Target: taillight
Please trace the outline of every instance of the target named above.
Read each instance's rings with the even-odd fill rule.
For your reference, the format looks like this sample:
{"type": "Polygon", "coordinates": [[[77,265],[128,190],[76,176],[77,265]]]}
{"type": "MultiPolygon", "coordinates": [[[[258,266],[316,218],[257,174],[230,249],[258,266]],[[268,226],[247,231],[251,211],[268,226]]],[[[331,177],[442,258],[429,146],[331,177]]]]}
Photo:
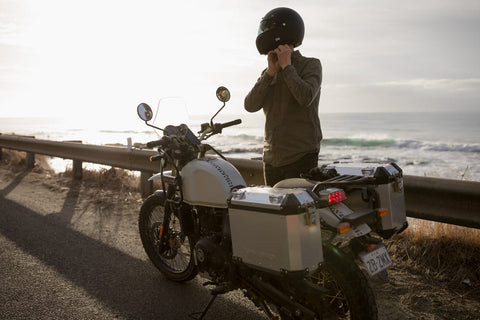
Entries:
{"type": "Polygon", "coordinates": [[[334,204],[339,203],[347,199],[347,198],[346,194],[344,190],[339,190],[334,192],[333,192],[328,195],[328,200],[329,204],[334,204]]]}

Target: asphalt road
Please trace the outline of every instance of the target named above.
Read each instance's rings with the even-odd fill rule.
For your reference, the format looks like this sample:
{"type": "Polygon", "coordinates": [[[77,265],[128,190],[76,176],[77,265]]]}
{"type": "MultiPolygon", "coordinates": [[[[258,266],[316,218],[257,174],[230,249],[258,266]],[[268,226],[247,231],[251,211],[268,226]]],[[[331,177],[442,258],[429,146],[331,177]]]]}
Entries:
{"type": "MultiPolygon", "coordinates": [[[[93,187],[87,180],[73,181],[68,177],[50,175],[46,172],[16,171],[0,165],[0,320],[23,319],[193,319],[190,315],[201,312],[211,297],[209,291],[201,284],[207,280],[198,277],[187,283],[180,284],[166,280],[152,265],[145,254],[138,235],[137,220],[141,201],[139,195],[117,192],[109,185],[104,183],[104,187],[93,187]]],[[[379,310],[379,320],[397,320],[478,319],[478,298],[468,296],[472,293],[464,290],[464,296],[454,294],[444,287],[444,282],[432,282],[430,278],[420,275],[414,275],[400,269],[391,268],[388,281],[372,281],[379,310]]],[[[238,290],[218,297],[205,319],[239,319],[266,320],[265,316],[238,290]]]]}
{"type": "MultiPolygon", "coordinates": [[[[201,285],[204,280],[197,278],[189,283],[179,284],[168,281],[151,265],[143,251],[136,230],[136,209],[123,205],[107,206],[98,198],[92,199],[85,195],[87,191],[81,183],[72,183],[68,189],[54,187],[54,181],[47,181],[31,172],[11,175],[2,170],[0,179],[0,319],[191,319],[190,314],[202,311],[210,297],[209,291],[201,285]]],[[[266,319],[239,291],[218,297],[206,319],[266,319]]]]}

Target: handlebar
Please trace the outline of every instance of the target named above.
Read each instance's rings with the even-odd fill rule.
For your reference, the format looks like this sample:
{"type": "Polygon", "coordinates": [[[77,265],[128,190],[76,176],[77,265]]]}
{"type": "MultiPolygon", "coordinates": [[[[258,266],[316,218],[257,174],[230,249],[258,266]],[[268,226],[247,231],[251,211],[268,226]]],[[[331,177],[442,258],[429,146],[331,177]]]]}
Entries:
{"type": "Polygon", "coordinates": [[[221,124],[220,124],[222,128],[224,128],[235,125],[243,123],[241,119],[237,119],[235,120],[221,124]]]}
{"type": "Polygon", "coordinates": [[[228,127],[242,123],[242,121],[241,119],[238,119],[224,123],[218,123],[214,124],[213,132],[216,133],[221,133],[224,128],[228,127]]]}
{"type": "MultiPolygon", "coordinates": [[[[210,127],[210,136],[214,134],[221,133],[224,128],[240,124],[242,123],[242,119],[237,119],[224,123],[217,123],[213,124],[213,128],[205,124],[201,126],[203,130],[208,129],[206,126],[210,127]],[[204,128],[205,125],[205,129],[204,128]]],[[[178,146],[178,143],[174,137],[173,139],[168,136],[163,136],[160,140],[156,140],[152,141],[146,143],[147,148],[153,148],[159,146],[164,147],[168,146],[172,142],[178,146]]],[[[191,143],[196,144],[200,144],[200,141],[192,134],[190,134],[194,137],[189,137],[188,140],[191,143]]],[[[203,138],[208,131],[204,131],[202,138],[203,138]]],[[[187,135],[188,138],[188,132],[187,135]]]]}
{"type": "Polygon", "coordinates": [[[171,140],[168,136],[164,136],[159,140],[151,141],[146,143],[146,146],[149,148],[153,148],[157,146],[161,146],[163,147],[171,141],[171,140]]]}
{"type": "Polygon", "coordinates": [[[163,140],[161,139],[159,140],[151,141],[146,143],[146,146],[149,148],[153,148],[157,146],[159,146],[163,144],[163,140]]]}

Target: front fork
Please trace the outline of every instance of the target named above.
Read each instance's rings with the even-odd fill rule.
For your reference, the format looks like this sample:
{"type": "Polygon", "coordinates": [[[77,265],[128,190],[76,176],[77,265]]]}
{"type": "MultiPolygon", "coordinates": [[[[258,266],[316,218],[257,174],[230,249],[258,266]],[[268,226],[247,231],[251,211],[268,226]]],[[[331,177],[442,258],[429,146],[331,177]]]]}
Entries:
{"type": "Polygon", "coordinates": [[[161,225],[159,229],[159,234],[161,249],[165,250],[165,249],[169,247],[169,242],[171,234],[170,235],[169,228],[171,219],[173,211],[173,207],[175,204],[174,197],[175,199],[175,189],[176,189],[174,185],[169,184],[167,188],[166,199],[163,220],[161,225]]]}

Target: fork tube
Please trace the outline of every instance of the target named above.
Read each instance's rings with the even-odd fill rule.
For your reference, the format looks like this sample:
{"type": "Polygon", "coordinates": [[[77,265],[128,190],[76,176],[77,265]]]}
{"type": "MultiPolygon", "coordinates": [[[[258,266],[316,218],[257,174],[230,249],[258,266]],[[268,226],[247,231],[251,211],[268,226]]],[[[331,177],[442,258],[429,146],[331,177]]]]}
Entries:
{"type": "Polygon", "coordinates": [[[171,184],[170,183],[167,187],[166,197],[165,210],[163,220],[162,227],[160,231],[160,235],[162,240],[162,243],[167,243],[166,235],[170,232],[167,232],[169,227],[171,216],[173,209],[173,207],[172,207],[175,195],[175,186],[171,184]]]}

